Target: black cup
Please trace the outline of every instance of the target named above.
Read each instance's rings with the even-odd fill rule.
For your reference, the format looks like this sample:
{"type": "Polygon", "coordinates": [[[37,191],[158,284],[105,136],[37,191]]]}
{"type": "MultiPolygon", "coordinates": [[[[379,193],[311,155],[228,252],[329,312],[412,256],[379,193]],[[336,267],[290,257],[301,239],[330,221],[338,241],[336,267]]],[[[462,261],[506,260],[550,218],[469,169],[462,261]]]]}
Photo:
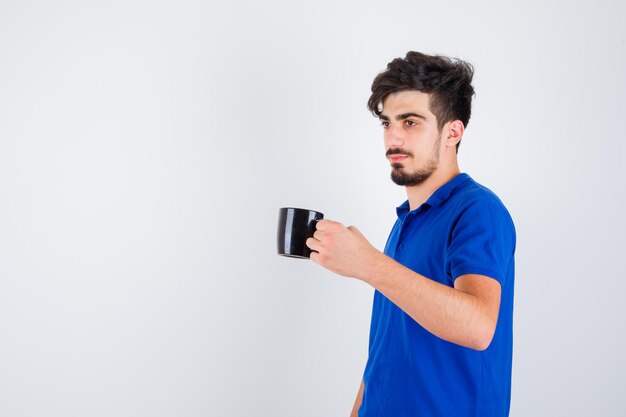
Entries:
{"type": "Polygon", "coordinates": [[[313,235],[316,229],[316,222],[324,218],[322,213],[312,210],[297,208],[286,207],[279,210],[278,234],[277,236],[278,250],[279,255],[298,258],[310,258],[311,251],[306,244],[306,240],[313,235]]]}

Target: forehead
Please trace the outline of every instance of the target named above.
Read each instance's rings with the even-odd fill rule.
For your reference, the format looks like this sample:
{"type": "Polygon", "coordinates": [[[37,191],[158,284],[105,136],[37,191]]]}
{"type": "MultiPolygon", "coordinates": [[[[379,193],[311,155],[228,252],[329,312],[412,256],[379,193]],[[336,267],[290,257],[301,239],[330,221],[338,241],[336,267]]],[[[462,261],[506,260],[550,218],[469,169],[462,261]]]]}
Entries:
{"type": "Polygon", "coordinates": [[[434,114],[430,112],[429,103],[430,95],[419,91],[414,91],[400,91],[389,94],[383,101],[382,110],[382,114],[393,117],[395,115],[409,112],[413,112],[424,115],[428,118],[435,118],[434,114]]]}

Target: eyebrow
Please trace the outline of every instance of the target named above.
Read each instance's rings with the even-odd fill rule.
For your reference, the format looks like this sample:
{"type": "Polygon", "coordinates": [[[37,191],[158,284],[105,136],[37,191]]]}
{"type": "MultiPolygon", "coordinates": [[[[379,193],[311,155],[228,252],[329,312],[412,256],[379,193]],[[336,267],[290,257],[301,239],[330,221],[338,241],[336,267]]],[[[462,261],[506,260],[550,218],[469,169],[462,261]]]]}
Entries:
{"type": "MultiPolygon", "coordinates": [[[[426,117],[417,113],[409,112],[407,113],[400,114],[395,117],[396,120],[401,120],[406,119],[410,117],[416,117],[425,121],[427,121],[426,117]]],[[[379,118],[379,119],[388,121],[391,119],[387,116],[380,113],[379,118]]]]}

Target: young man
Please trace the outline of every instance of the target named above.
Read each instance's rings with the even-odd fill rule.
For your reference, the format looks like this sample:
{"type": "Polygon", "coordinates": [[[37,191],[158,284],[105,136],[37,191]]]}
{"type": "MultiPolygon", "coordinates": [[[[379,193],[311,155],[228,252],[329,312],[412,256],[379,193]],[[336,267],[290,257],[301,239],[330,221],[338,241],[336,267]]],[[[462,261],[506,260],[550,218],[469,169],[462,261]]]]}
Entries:
{"type": "Polygon", "coordinates": [[[397,208],[397,219],[383,253],[375,249],[357,229],[329,220],[319,221],[315,235],[307,241],[313,261],[338,274],[362,280],[375,288],[369,347],[369,356],[352,415],[360,417],[388,416],[435,417],[506,417],[509,412],[511,383],[515,229],[509,214],[497,196],[458,169],[457,152],[471,113],[473,67],[462,61],[410,51],[405,58],[394,59],[374,80],[368,107],[381,121],[384,131],[384,142],[393,182],[406,188],[408,200],[397,208]]]}

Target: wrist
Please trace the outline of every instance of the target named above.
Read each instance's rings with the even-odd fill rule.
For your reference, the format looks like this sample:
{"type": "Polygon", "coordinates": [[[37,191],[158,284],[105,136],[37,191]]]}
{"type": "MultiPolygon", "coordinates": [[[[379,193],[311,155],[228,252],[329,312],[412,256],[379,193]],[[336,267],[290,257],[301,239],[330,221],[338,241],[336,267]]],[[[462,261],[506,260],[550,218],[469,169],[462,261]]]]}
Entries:
{"type": "Polygon", "coordinates": [[[357,277],[377,289],[385,281],[389,271],[395,262],[394,260],[378,250],[374,250],[370,256],[368,257],[369,261],[361,276],[357,277]]]}

